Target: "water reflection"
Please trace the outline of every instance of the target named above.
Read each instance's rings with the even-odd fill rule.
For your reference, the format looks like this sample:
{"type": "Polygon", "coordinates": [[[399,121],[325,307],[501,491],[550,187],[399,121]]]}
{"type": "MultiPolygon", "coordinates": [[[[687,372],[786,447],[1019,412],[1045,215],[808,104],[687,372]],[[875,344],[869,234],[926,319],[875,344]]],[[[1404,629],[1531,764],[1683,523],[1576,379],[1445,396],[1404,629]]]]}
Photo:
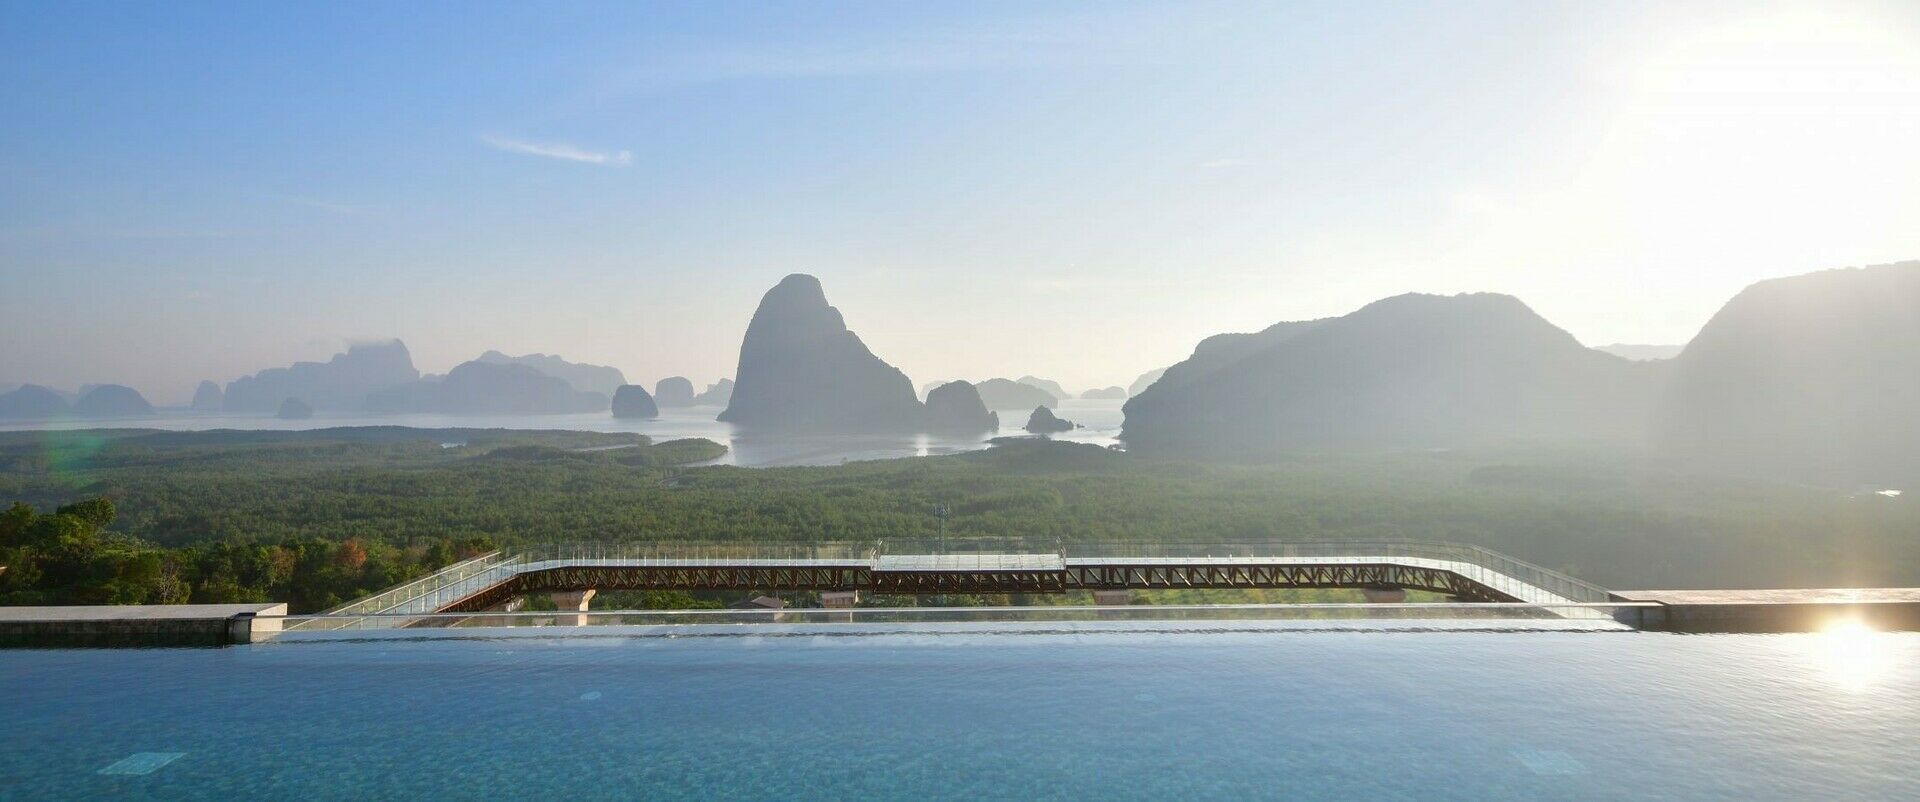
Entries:
{"type": "MultiPolygon", "coordinates": [[[[146,428],[179,431],[226,429],[255,430],[304,430],[351,426],[403,426],[419,428],[472,428],[551,429],[606,432],[638,432],[659,441],[683,438],[706,438],[729,446],[729,453],[714,463],[758,467],[801,465],[833,465],[851,461],[948,454],[983,449],[992,436],[1024,436],[1025,411],[1002,410],[1003,428],[996,434],[960,438],[927,434],[881,435],[775,435],[742,433],[730,424],[717,421],[718,407],[668,408],[653,420],[617,419],[606,413],[551,415],[471,415],[415,414],[386,416],[320,415],[304,420],[282,420],[266,415],[197,414],[181,410],[166,410],[151,417],[102,420],[0,421],[0,429],[53,430],[104,428],[146,428]]],[[[1106,446],[1117,442],[1123,416],[1120,401],[1075,399],[1062,402],[1055,412],[1084,427],[1054,435],[1050,439],[1106,446]]]]}

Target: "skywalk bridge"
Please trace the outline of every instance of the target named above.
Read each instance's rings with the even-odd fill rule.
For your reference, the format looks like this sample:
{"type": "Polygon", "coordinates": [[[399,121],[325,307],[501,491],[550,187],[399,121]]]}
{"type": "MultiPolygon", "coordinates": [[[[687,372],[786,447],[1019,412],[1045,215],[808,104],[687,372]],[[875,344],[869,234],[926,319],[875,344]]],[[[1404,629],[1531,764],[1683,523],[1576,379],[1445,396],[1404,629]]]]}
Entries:
{"type": "Polygon", "coordinates": [[[1129,591],[1148,589],[1360,589],[1379,599],[1414,590],[1443,594],[1457,601],[1556,605],[1606,603],[1614,597],[1600,587],[1475,546],[1407,541],[1226,544],[1067,543],[1036,547],[1016,542],[960,543],[693,544],[687,543],[563,544],[487,554],[329,611],[327,617],[385,616],[512,609],[517,599],[550,593],[563,609],[586,610],[589,598],[598,590],[761,591],[818,591],[829,605],[850,604],[857,594],[1015,594],[1093,591],[1098,604],[1124,604],[1129,591]]]}

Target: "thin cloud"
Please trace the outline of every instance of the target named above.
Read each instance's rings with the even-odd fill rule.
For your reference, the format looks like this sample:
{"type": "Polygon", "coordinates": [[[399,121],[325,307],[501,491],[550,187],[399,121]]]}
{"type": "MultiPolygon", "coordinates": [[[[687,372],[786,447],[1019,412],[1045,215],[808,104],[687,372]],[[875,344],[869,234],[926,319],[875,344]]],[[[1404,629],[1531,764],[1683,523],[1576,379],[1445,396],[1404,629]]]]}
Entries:
{"type": "Polygon", "coordinates": [[[532,142],[494,135],[484,135],[481,139],[487,145],[498,150],[574,162],[626,168],[632,163],[632,152],[627,150],[611,151],[597,151],[562,142],[532,142]]]}
{"type": "Polygon", "coordinates": [[[1198,166],[1204,169],[1225,169],[1251,166],[1256,163],[1249,160],[1237,158],[1219,158],[1201,162],[1198,166]]]}

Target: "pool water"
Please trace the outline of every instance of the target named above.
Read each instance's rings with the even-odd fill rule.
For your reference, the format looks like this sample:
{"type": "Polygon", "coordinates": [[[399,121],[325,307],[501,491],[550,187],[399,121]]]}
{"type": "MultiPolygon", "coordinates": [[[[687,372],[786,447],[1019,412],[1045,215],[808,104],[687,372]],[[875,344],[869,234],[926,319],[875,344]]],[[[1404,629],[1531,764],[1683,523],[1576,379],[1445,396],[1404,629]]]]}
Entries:
{"type": "Polygon", "coordinates": [[[1365,798],[1370,799],[1920,799],[1920,634],[1705,636],[1594,632],[1081,632],[1038,634],[940,633],[794,636],[485,638],[288,643],[201,650],[53,650],[0,652],[0,797],[208,799],[522,798],[999,799],[1365,798]]]}

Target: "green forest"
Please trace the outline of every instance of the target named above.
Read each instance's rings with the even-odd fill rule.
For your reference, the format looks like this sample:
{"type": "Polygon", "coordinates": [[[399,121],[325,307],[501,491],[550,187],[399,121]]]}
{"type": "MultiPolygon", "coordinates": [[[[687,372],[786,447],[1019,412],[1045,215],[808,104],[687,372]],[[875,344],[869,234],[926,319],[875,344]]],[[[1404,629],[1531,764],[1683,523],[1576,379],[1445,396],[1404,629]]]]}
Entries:
{"type": "Polygon", "coordinates": [[[723,446],[699,440],[655,443],[635,434],[372,427],[301,432],[164,432],[125,430],[0,433],[0,499],[15,502],[0,527],[0,604],[275,600],[316,611],[494,547],[573,541],[713,541],[932,540],[940,530],[939,507],[950,538],[1015,538],[1041,544],[1103,541],[1409,539],[1474,543],[1614,588],[1914,585],[1920,582],[1920,513],[1910,497],[1685,472],[1639,454],[1565,448],[1301,453],[1283,461],[1238,465],[1152,460],[1092,446],[1013,439],[983,452],[819,467],[757,468],[692,465],[724,454],[723,446]]]}

